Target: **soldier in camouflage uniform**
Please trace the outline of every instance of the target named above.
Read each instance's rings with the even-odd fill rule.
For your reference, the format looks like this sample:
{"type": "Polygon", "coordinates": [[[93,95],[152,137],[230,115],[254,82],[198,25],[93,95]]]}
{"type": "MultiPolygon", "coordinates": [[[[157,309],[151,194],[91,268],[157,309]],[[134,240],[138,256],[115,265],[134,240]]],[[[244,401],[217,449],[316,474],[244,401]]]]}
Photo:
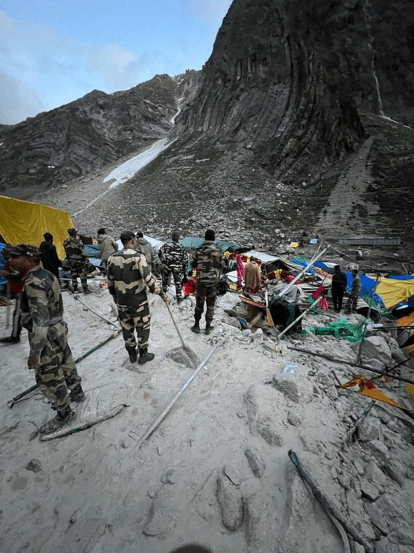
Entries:
{"type": "Polygon", "coordinates": [[[205,318],[206,320],[206,326],[205,333],[210,334],[214,327],[210,326],[214,315],[214,306],[217,294],[218,285],[220,280],[222,270],[224,266],[224,257],[222,251],[215,243],[215,231],[208,229],[205,234],[205,240],[201,246],[195,250],[192,261],[192,268],[197,270],[197,287],[196,296],[195,323],[191,330],[196,333],[200,332],[199,322],[201,318],[204,308],[204,302],[206,302],[207,309],[205,318]]]}
{"type": "Polygon", "coordinates": [[[126,348],[131,363],[136,363],[137,357],[135,329],[137,333],[139,354],[139,364],[143,364],[154,359],[154,353],[148,353],[148,346],[150,330],[150,313],[146,290],[147,286],[152,293],[160,294],[164,301],[168,302],[168,295],[163,292],[154,276],[150,272],[144,255],[135,250],[136,244],[134,232],[126,231],[121,234],[123,249],[111,255],[108,260],[107,279],[108,288],[118,307],[119,318],[121,325],[126,348]]]}
{"type": "Polygon", "coordinates": [[[38,429],[40,433],[49,433],[68,423],[75,415],[70,406],[70,401],[83,402],[85,397],[81,384],[67,340],[67,326],[63,318],[63,304],[60,286],[56,277],[52,273],[40,267],[40,255],[37,247],[29,245],[21,244],[17,246],[7,246],[8,260],[5,267],[6,279],[14,276],[20,277],[24,283],[21,297],[20,310],[22,325],[28,330],[30,349],[28,361],[28,368],[35,371],[36,382],[40,390],[50,402],[52,407],[57,413],[56,417],[38,429]]]}
{"type": "Polygon", "coordinates": [[[69,238],[66,239],[63,244],[66,254],[66,258],[68,259],[71,273],[72,282],[71,291],[76,292],[78,289],[78,283],[77,278],[80,277],[81,283],[85,294],[89,294],[92,292],[88,289],[87,280],[87,273],[89,261],[82,242],[77,236],[77,229],[72,228],[68,230],[69,238]]]}
{"type": "Polygon", "coordinates": [[[354,269],[351,273],[353,277],[352,288],[351,293],[348,299],[346,306],[346,313],[348,314],[357,312],[357,307],[358,301],[361,291],[361,280],[358,274],[358,270],[354,269]]]}
{"type": "Polygon", "coordinates": [[[172,243],[165,243],[160,249],[158,253],[159,259],[163,263],[164,267],[162,274],[162,286],[165,293],[167,291],[170,280],[171,274],[173,275],[176,291],[176,298],[178,303],[184,299],[182,296],[182,284],[187,280],[188,260],[188,254],[186,248],[179,243],[180,236],[178,231],[174,231],[172,234],[172,243]]]}

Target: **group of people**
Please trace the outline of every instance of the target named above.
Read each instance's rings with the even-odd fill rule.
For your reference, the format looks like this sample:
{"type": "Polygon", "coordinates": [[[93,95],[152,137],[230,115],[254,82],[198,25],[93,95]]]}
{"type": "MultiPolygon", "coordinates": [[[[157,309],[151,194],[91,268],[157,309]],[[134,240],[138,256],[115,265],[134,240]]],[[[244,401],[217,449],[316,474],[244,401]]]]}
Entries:
{"type": "MultiPolygon", "coordinates": [[[[86,399],[67,339],[68,330],[63,315],[63,301],[58,275],[42,266],[41,249],[29,244],[20,244],[16,246],[8,245],[2,251],[5,262],[2,273],[9,283],[13,282],[19,299],[18,304],[20,323],[28,332],[30,350],[27,365],[34,373],[38,388],[49,401],[56,416],[38,429],[40,433],[50,433],[69,423],[75,416],[70,402],[82,402],[86,399]]],[[[121,235],[122,249],[114,251],[107,259],[107,279],[108,289],[117,305],[125,346],[131,363],[145,364],[156,356],[148,351],[150,328],[150,313],[147,295],[147,288],[153,293],[160,295],[166,303],[170,298],[166,291],[168,280],[163,276],[162,287],[153,275],[145,254],[137,250],[138,239],[132,231],[124,231],[121,235]]],[[[208,230],[205,235],[205,241],[194,253],[191,270],[197,268],[197,287],[194,332],[200,333],[199,323],[206,303],[206,335],[211,332],[217,288],[224,263],[223,253],[216,244],[214,231],[208,230]]],[[[181,294],[182,281],[186,278],[188,267],[184,253],[177,267],[178,253],[181,249],[178,233],[173,233],[172,248],[165,247],[161,255],[167,271],[174,276],[177,291],[181,294]]],[[[69,237],[66,241],[65,251],[72,255],[78,251],[78,240],[75,229],[69,229],[69,237]]],[[[81,262],[84,256],[76,253],[74,270],[81,275],[81,281],[84,289],[87,283],[81,262]]],[[[48,238],[47,242],[53,242],[53,237],[48,238]]]]}
{"type": "MultiPolygon", "coordinates": [[[[334,305],[334,309],[338,314],[341,310],[345,291],[347,287],[347,277],[345,273],[341,271],[340,265],[334,265],[334,273],[332,277],[332,300],[334,305]]],[[[346,313],[356,313],[358,300],[361,290],[361,280],[358,274],[358,270],[353,268],[352,272],[353,279],[351,292],[346,305],[346,313]]]]}
{"type": "MultiPolygon", "coordinates": [[[[178,242],[180,237],[177,231],[172,232],[172,240],[161,247],[159,254],[162,282],[161,286],[151,270],[153,250],[144,248],[147,242],[143,236],[137,236],[131,231],[123,231],[120,237],[123,249],[118,249],[118,244],[105,233],[105,228],[98,231],[98,243],[101,247],[106,266],[108,290],[116,303],[126,349],[131,363],[137,362],[142,365],[154,359],[155,355],[148,351],[151,317],[147,295],[147,289],[160,296],[166,302],[171,301],[167,291],[172,276],[174,281],[177,303],[183,300],[182,287],[191,273],[196,269],[196,302],[192,332],[201,333],[200,323],[205,307],[205,333],[209,335],[213,328],[214,308],[220,280],[225,264],[223,252],[215,242],[215,232],[209,228],[205,233],[204,242],[195,251],[190,262],[186,249],[178,242]]],[[[23,326],[28,330],[30,350],[27,365],[34,373],[39,389],[50,402],[52,409],[56,411],[56,417],[41,427],[38,432],[50,433],[71,421],[75,416],[70,403],[84,401],[85,396],[67,339],[67,326],[63,317],[63,304],[58,271],[60,261],[53,243],[53,236],[45,232],[45,242],[38,248],[29,244],[9,245],[3,248],[4,265],[3,274],[16,295],[20,331],[23,326]]],[[[72,286],[77,288],[77,277],[80,276],[83,289],[87,291],[87,276],[85,268],[85,252],[82,241],[78,238],[76,228],[68,229],[69,238],[64,242],[65,252],[71,263],[72,286]]],[[[346,285],[346,276],[337,264],[332,281],[332,295],[335,311],[340,312],[346,285]]],[[[353,287],[347,306],[348,311],[356,311],[361,284],[358,271],[353,270],[353,287]]]]}

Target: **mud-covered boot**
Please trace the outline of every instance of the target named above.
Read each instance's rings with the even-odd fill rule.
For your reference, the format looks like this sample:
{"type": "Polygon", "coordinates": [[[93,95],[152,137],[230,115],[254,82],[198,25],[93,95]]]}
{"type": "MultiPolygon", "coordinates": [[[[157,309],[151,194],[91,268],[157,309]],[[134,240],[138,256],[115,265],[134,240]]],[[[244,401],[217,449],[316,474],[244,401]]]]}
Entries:
{"type": "Polygon", "coordinates": [[[145,364],[145,363],[150,361],[154,359],[155,355],[156,354],[150,353],[149,353],[147,348],[140,348],[139,351],[139,358],[138,363],[141,365],[145,364]]]}
{"type": "Polygon", "coordinates": [[[129,361],[132,363],[135,363],[137,360],[137,352],[135,347],[133,350],[129,350],[128,353],[129,357],[129,361]]]}
{"type": "Polygon", "coordinates": [[[214,328],[209,321],[208,323],[207,321],[206,325],[205,334],[207,335],[211,333],[214,328]]]}
{"type": "Polygon", "coordinates": [[[20,342],[20,338],[19,336],[13,337],[15,336],[11,336],[9,337],[1,338],[0,341],[2,343],[9,344],[13,344],[18,343],[20,342]]]}
{"type": "Polygon", "coordinates": [[[191,331],[194,331],[192,332],[199,334],[197,333],[201,333],[200,332],[199,320],[195,320],[195,322],[193,326],[192,328],[191,326],[191,331]]]}
{"type": "Polygon", "coordinates": [[[44,434],[48,434],[53,432],[59,429],[67,424],[74,419],[76,415],[74,411],[71,410],[70,405],[67,405],[65,408],[58,410],[55,418],[47,422],[46,424],[39,428],[39,433],[44,434]]]}
{"type": "Polygon", "coordinates": [[[78,287],[77,285],[69,284],[68,287],[69,292],[73,294],[78,293],[78,287]]]}
{"type": "Polygon", "coordinates": [[[83,290],[84,294],[91,294],[92,292],[87,286],[83,286],[83,290]]]}
{"type": "Polygon", "coordinates": [[[70,395],[70,401],[78,403],[83,402],[86,398],[86,396],[80,384],[79,383],[76,387],[71,390],[70,395]]]}

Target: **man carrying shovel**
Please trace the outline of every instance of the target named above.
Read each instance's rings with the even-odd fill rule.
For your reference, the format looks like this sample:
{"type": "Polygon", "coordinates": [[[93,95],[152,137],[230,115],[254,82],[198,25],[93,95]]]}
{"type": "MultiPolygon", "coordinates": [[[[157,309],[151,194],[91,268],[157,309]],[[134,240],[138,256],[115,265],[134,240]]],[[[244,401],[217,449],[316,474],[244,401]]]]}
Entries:
{"type": "Polygon", "coordinates": [[[137,333],[139,356],[138,364],[142,365],[154,358],[155,354],[147,352],[150,332],[150,313],[146,290],[147,286],[152,293],[159,294],[166,303],[170,300],[168,295],[162,291],[156,279],[151,273],[144,255],[135,250],[136,242],[134,233],[130,231],[124,231],[120,237],[124,249],[112,254],[108,259],[107,278],[108,289],[118,307],[119,317],[126,349],[131,363],[135,363],[137,359],[137,342],[135,336],[135,329],[137,333]]]}

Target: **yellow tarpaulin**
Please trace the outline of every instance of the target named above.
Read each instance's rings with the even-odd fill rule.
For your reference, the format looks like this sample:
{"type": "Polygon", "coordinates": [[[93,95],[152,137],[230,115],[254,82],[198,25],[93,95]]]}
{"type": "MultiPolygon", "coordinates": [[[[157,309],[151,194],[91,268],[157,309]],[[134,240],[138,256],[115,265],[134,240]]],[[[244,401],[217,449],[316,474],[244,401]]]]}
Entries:
{"type": "Polygon", "coordinates": [[[380,282],[376,288],[376,293],[381,296],[387,308],[391,308],[414,295],[414,279],[410,280],[402,280],[385,278],[381,278],[380,282]]]}
{"type": "Polygon", "coordinates": [[[62,259],[66,258],[63,246],[63,242],[68,236],[67,229],[74,226],[69,213],[59,209],[32,202],[24,201],[2,196],[0,196],[0,234],[6,242],[15,245],[21,243],[31,244],[37,246],[44,240],[43,233],[50,232],[53,236],[58,255],[62,259]]]}

